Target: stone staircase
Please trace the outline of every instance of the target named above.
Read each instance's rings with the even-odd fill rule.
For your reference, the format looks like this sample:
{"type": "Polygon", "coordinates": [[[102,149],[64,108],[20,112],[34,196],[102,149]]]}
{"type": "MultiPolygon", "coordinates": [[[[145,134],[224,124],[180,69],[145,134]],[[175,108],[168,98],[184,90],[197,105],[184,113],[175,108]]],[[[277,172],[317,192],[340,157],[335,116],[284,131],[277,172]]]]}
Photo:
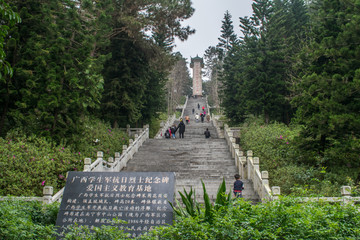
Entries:
{"type": "MultiPolygon", "coordinates": [[[[179,198],[178,190],[182,192],[184,188],[189,192],[191,187],[195,189],[197,201],[203,202],[203,191],[201,183],[201,178],[204,182],[210,198],[215,201],[217,190],[224,177],[227,187],[227,192],[233,189],[234,175],[237,173],[234,161],[225,140],[217,137],[216,131],[211,121],[195,122],[195,117],[192,113],[193,107],[196,113],[200,113],[202,106],[206,106],[205,99],[198,98],[196,99],[190,98],[184,112],[184,116],[190,116],[190,123],[186,125],[184,139],[179,138],[178,132],[176,132],[176,139],[148,139],[134,156],[132,160],[128,162],[127,167],[122,171],[149,172],[175,172],[176,176],[176,197],[179,198]],[[211,133],[211,138],[205,139],[204,132],[208,128],[211,133]],[[200,111],[196,106],[200,103],[200,111]]],[[[243,198],[257,202],[258,198],[254,192],[252,183],[248,180],[242,180],[244,184],[243,198]]],[[[177,125],[179,121],[174,122],[177,125]]]]}

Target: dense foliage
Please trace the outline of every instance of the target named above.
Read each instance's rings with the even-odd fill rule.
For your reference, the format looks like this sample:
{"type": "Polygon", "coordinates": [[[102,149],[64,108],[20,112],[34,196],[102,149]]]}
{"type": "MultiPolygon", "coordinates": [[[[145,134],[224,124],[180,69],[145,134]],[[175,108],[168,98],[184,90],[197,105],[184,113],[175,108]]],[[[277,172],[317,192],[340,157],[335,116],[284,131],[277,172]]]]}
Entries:
{"type": "Polygon", "coordinates": [[[58,203],[43,206],[41,202],[35,201],[25,202],[23,201],[12,200],[8,201],[0,201],[0,238],[9,240],[20,239],[51,239],[55,231],[54,227],[56,220],[59,207],[58,203]]]}
{"type": "Polygon", "coordinates": [[[128,137],[117,128],[124,127],[128,124],[138,127],[151,123],[152,136],[158,129],[159,114],[166,111],[166,88],[169,72],[176,61],[182,58],[171,54],[175,38],[185,40],[195,30],[181,24],[182,20],[189,18],[193,13],[190,0],[180,1],[114,1],[110,0],[96,1],[63,0],[59,1],[19,0],[0,0],[0,12],[2,19],[0,30],[0,163],[5,171],[1,173],[1,188],[0,195],[12,194],[21,195],[41,195],[42,184],[52,185],[56,191],[63,186],[65,177],[67,171],[82,169],[84,157],[95,158],[96,151],[103,151],[106,157],[113,156],[115,151],[121,151],[123,144],[127,145],[128,137]]]}
{"type": "MultiPolygon", "coordinates": [[[[226,116],[232,125],[239,125],[256,117],[263,119],[264,124],[282,122],[296,130],[287,151],[281,148],[272,148],[274,136],[269,143],[261,142],[268,152],[278,152],[269,159],[266,153],[258,149],[259,144],[253,142],[248,138],[242,142],[246,148],[261,151],[254,153],[262,156],[265,162],[275,161],[279,168],[291,168],[283,165],[289,161],[297,164],[299,172],[309,171],[326,168],[329,173],[340,175],[345,179],[343,172],[349,171],[349,177],[355,182],[360,182],[360,130],[359,101],[360,87],[359,74],[360,64],[358,40],[360,36],[359,25],[359,2],[355,0],[344,1],[334,0],[317,0],[313,1],[295,0],[255,0],[252,5],[253,11],[252,16],[239,18],[242,35],[235,40],[230,41],[223,60],[215,55],[216,47],[209,47],[205,55],[212,82],[206,85],[214,86],[219,79],[221,92],[220,100],[226,116]]],[[[232,36],[232,23],[229,19],[229,13],[225,12],[219,46],[224,46],[224,33],[228,32],[227,36],[232,36]]],[[[249,130],[256,139],[261,139],[262,133],[249,130]]],[[[333,183],[337,185],[341,182],[334,179],[333,183]]],[[[208,92],[216,98],[213,92],[208,92]]],[[[306,183],[301,180],[299,184],[306,183]]],[[[308,178],[313,176],[309,173],[308,178]]]]}
{"type": "Polygon", "coordinates": [[[104,159],[114,155],[115,152],[122,152],[122,145],[128,145],[128,137],[125,132],[115,129],[111,129],[108,125],[96,120],[87,120],[87,123],[82,131],[84,135],[76,139],[77,145],[67,146],[64,143],[59,145],[42,137],[33,135],[25,137],[24,133],[14,130],[9,133],[7,139],[0,138],[0,167],[4,170],[0,174],[0,196],[8,195],[23,196],[42,196],[43,185],[52,186],[55,193],[65,185],[66,172],[71,171],[82,171],[84,164],[84,158],[96,159],[96,152],[100,151],[104,152],[104,159]]]}
{"type": "MultiPolygon", "coordinates": [[[[356,239],[360,237],[360,232],[359,228],[360,220],[357,207],[351,204],[342,205],[338,203],[332,204],[319,201],[302,203],[295,198],[283,198],[273,201],[254,205],[242,199],[230,200],[224,195],[218,197],[214,205],[206,206],[200,205],[195,209],[188,208],[189,204],[181,211],[188,214],[177,214],[173,226],[162,226],[137,238],[145,240],[166,239],[212,239],[216,240],[231,239],[324,239],[356,239]]],[[[6,201],[0,203],[0,238],[5,239],[55,239],[55,217],[58,210],[57,206],[52,205],[42,208],[40,203],[30,203],[6,201]]],[[[73,226],[63,239],[83,240],[87,239],[103,239],[112,240],[129,239],[125,233],[117,228],[115,220],[114,226],[96,228],[91,232],[85,227],[73,226]]],[[[184,194],[183,201],[194,202],[190,194],[184,194]]],[[[225,188],[218,192],[226,192],[225,188]]]]}
{"type": "Polygon", "coordinates": [[[253,150],[254,156],[259,157],[261,171],[269,171],[270,186],[280,186],[282,194],[291,194],[297,196],[340,196],[340,190],[341,186],[351,186],[353,191],[353,195],[357,197],[360,193],[359,190],[358,169],[346,166],[324,166],[322,157],[317,153],[305,151],[299,147],[297,140],[302,129],[300,125],[293,125],[289,127],[282,123],[265,124],[261,119],[252,119],[241,126],[240,135],[240,144],[243,151],[253,150]]]}
{"type": "Polygon", "coordinates": [[[1,75],[0,88],[0,133],[3,138],[11,128],[22,127],[25,134],[35,134],[50,138],[58,143],[69,138],[73,134],[81,133],[81,118],[85,116],[95,116],[111,123],[112,127],[124,126],[128,124],[141,126],[150,122],[158,113],[166,111],[165,98],[165,84],[170,70],[176,59],[171,54],[175,38],[184,40],[195,31],[188,26],[182,26],[181,21],[190,17],[194,11],[189,0],[181,1],[161,1],[157,0],[147,1],[71,1],[67,0],[47,2],[36,0],[19,1],[17,0],[1,1],[2,15],[10,16],[7,27],[2,25],[1,45],[5,51],[1,55],[3,62],[15,71],[13,75],[1,75]],[[20,18],[14,12],[19,14],[20,18]]]}

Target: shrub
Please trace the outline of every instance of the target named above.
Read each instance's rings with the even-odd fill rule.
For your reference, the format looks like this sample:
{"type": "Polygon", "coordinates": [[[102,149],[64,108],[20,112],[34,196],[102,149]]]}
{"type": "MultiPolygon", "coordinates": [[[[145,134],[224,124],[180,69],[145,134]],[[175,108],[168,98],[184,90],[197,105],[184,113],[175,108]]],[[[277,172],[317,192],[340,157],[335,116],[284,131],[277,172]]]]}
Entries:
{"type": "Polygon", "coordinates": [[[52,186],[55,193],[65,185],[65,179],[67,171],[82,171],[84,158],[89,157],[95,160],[97,151],[104,151],[104,159],[110,156],[113,156],[116,151],[122,152],[122,146],[128,143],[128,135],[119,129],[112,129],[107,125],[100,121],[96,120],[89,120],[85,125],[84,137],[73,137],[71,141],[74,145],[57,145],[53,142],[43,137],[33,135],[29,136],[25,136],[20,130],[14,130],[9,133],[6,139],[0,138],[0,166],[4,171],[0,171],[0,195],[31,196],[42,196],[42,190],[44,185],[52,186]],[[75,145],[75,139],[77,140],[75,145]]]}
{"type": "Polygon", "coordinates": [[[56,216],[58,211],[59,203],[43,206],[41,202],[33,201],[29,202],[14,200],[9,201],[4,201],[0,202],[0,239],[54,239],[55,230],[54,226],[56,221],[56,216]]]}

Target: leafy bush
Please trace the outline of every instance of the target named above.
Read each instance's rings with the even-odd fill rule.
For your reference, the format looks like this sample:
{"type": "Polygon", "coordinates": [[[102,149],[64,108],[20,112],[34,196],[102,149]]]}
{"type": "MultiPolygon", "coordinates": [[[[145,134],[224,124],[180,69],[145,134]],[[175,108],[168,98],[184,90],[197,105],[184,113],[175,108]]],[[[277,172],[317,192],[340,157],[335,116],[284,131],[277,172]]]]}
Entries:
{"type": "Polygon", "coordinates": [[[115,151],[121,152],[123,144],[128,144],[128,138],[126,134],[118,129],[111,129],[105,124],[99,121],[93,120],[89,120],[85,126],[84,137],[73,137],[78,139],[77,143],[73,145],[56,145],[44,137],[34,136],[26,136],[19,130],[12,131],[8,134],[6,139],[0,138],[0,166],[4,171],[0,171],[0,195],[31,196],[42,196],[42,190],[44,185],[52,186],[55,193],[65,185],[65,176],[68,171],[83,171],[83,158],[90,157],[95,160],[97,151],[104,151],[104,159],[110,156],[114,156],[115,151]]]}
{"type": "Polygon", "coordinates": [[[0,239],[53,239],[55,231],[54,225],[55,225],[59,204],[55,203],[50,205],[43,206],[42,203],[37,201],[27,202],[15,200],[8,201],[4,201],[0,202],[0,239]]]}
{"type": "Polygon", "coordinates": [[[328,196],[340,196],[340,187],[343,185],[349,185],[356,190],[353,194],[359,194],[354,179],[356,179],[359,169],[350,167],[345,165],[333,167],[325,167],[326,157],[322,157],[317,153],[310,151],[306,151],[300,147],[299,136],[302,127],[299,125],[286,126],[285,124],[275,123],[266,125],[261,120],[254,118],[245,123],[241,128],[240,145],[243,151],[249,150],[253,150],[255,156],[260,158],[260,169],[265,170],[269,172],[269,178],[271,186],[280,186],[282,194],[299,194],[303,196],[319,195],[328,196]]]}
{"type": "Polygon", "coordinates": [[[158,118],[152,118],[149,125],[149,136],[150,138],[154,138],[158,131],[159,131],[160,127],[161,120],[162,121],[167,121],[168,116],[167,115],[166,113],[162,113],[160,114],[159,114],[158,118]]]}
{"type": "MultiPolygon", "coordinates": [[[[295,198],[286,197],[279,200],[254,205],[243,199],[235,199],[231,205],[224,205],[218,208],[212,208],[212,222],[204,221],[204,217],[200,215],[181,214],[177,215],[177,220],[173,226],[164,227],[159,227],[155,230],[139,238],[140,239],[203,239],[293,239],[358,239],[360,236],[360,230],[358,227],[360,220],[357,207],[350,204],[346,205],[342,205],[338,203],[314,202],[301,203],[295,198]]],[[[202,208],[201,212],[207,211],[202,208]]]]}

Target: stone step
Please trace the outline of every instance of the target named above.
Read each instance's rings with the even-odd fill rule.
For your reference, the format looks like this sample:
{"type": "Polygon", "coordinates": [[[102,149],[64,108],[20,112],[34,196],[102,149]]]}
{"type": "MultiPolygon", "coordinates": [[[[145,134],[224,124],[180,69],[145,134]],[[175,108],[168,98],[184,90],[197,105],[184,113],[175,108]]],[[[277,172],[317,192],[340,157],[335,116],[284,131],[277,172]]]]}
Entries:
{"type": "MultiPolygon", "coordinates": [[[[237,172],[234,159],[232,157],[225,139],[218,138],[212,122],[197,123],[193,120],[192,107],[197,113],[197,103],[199,102],[201,106],[206,105],[204,99],[189,99],[188,103],[185,110],[185,115],[189,115],[191,119],[189,124],[186,125],[185,134],[185,139],[178,138],[178,133],[176,133],[176,139],[148,139],[139,149],[139,150],[128,163],[124,171],[135,171],[144,172],[148,171],[157,172],[175,172],[176,176],[176,198],[180,198],[178,191],[182,192],[184,188],[189,192],[191,188],[195,189],[196,197],[200,203],[203,201],[203,192],[201,180],[205,183],[206,189],[211,199],[214,200],[221,182],[225,179],[227,190],[231,191],[233,186],[234,176],[237,172]],[[209,139],[205,139],[203,134],[207,127],[213,136],[209,139]]],[[[244,198],[255,202],[259,199],[254,192],[252,182],[244,179],[244,190],[243,194],[244,198]]],[[[178,121],[174,123],[177,125],[178,121]]]]}

